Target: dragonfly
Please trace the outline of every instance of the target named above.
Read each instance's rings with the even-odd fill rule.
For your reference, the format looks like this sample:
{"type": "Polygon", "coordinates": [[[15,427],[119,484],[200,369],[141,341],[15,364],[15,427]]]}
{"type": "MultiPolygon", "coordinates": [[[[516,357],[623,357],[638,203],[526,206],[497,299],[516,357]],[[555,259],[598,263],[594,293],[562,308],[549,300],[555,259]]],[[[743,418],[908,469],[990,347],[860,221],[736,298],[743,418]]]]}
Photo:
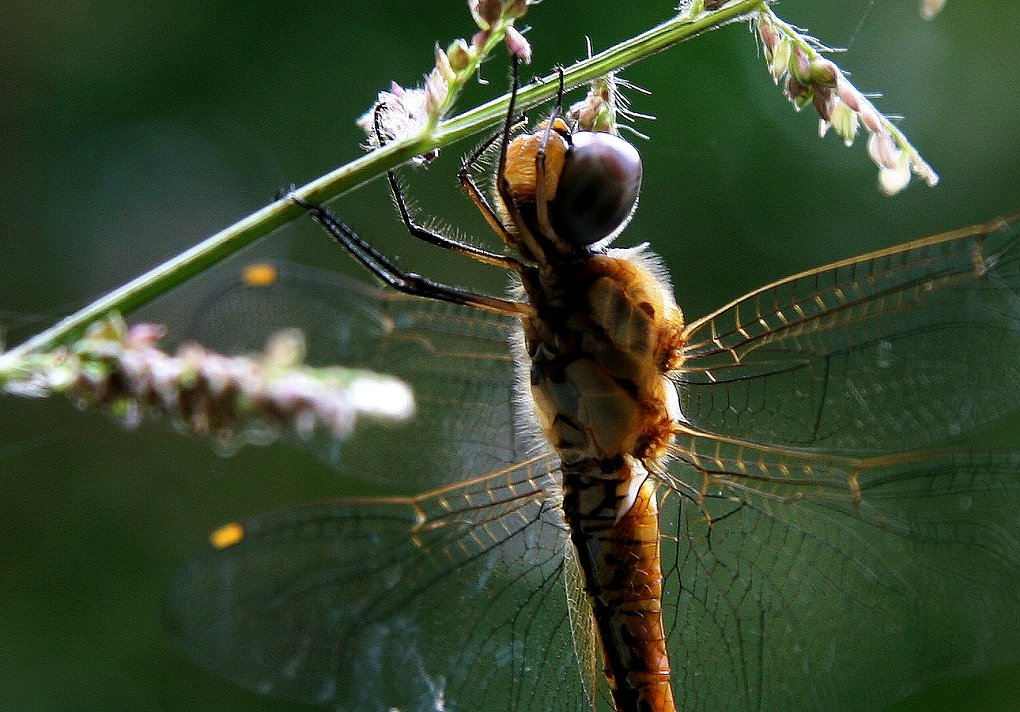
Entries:
{"type": "MultiPolygon", "coordinates": [[[[343,362],[396,374],[414,387],[420,410],[406,430],[382,429],[343,444],[342,471],[410,494],[309,503],[228,523],[174,576],[165,603],[166,626],[181,649],[201,666],[259,693],[340,710],[600,710],[664,712],[671,710],[876,709],[940,679],[1010,661],[1020,645],[1020,451],[946,446],[1016,411],[1020,402],[1020,214],[875,251],[776,280],[702,317],[687,321],[674,301],[667,273],[647,247],[611,248],[635,209],[641,178],[640,156],[623,138],[574,128],[556,113],[533,130],[517,130],[512,100],[501,132],[465,161],[460,183],[509,250],[492,253],[426,229],[413,220],[395,176],[388,176],[404,224],[415,237],[514,274],[518,284],[505,298],[481,294],[404,272],[323,207],[299,201],[384,287],[306,273],[302,320],[343,362]],[[500,149],[492,203],[473,179],[473,166],[487,147],[500,149]]],[[[256,311],[252,323],[267,329],[269,308],[256,311]]]]}

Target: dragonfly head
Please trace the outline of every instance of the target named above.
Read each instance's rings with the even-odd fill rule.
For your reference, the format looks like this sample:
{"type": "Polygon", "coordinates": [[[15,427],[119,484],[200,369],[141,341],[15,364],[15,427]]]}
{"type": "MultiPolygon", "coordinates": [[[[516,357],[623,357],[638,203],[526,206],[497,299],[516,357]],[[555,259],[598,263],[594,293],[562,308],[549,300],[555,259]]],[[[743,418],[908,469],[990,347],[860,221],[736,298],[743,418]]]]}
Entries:
{"type": "Polygon", "coordinates": [[[614,134],[581,130],[570,136],[570,146],[565,155],[559,175],[555,197],[549,204],[550,221],[558,236],[571,244],[587,246],[612,239],[622,231],[636,210],[642,175],[641,156],[631,144],[614,134]]]}
{"type": "Polygon", "coordinates": [[[642,165],[639,153],[631,144],[614,134],[590,131],[572,131],[562,119],[541,123],[535,131],[515,137],[508,146],[503,178],[514,207],[509,212],[510,222],[524,227],[537,244],[537,250],[527,244],[527,237],[521,240],[526,251],[574,255],[594,252],[614,239],[624,228],[636,210],[642,177],[642,165]]]}

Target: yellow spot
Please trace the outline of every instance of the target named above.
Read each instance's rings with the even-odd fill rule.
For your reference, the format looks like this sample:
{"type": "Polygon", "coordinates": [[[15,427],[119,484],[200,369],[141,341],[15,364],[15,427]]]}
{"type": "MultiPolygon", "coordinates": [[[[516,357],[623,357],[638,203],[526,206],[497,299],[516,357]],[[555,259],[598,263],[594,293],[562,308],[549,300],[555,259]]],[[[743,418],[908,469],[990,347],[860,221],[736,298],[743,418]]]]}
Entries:
{"type": "Polygon", "coordinates": [[[274,265],[267,263],[254,263],[244,267],[242,276],[245,284],[255,287],[265,287],[274,284],[278,278],[278,270],[274,265]]]}
{"type": "Polygon", "coordinates": [[[243,526],[237,522],[231,522],[222,526],[213,532],[210,536],[210,542],[215,549],[225,549],[240,543],[243,539],[245,534],[243,526]]]}

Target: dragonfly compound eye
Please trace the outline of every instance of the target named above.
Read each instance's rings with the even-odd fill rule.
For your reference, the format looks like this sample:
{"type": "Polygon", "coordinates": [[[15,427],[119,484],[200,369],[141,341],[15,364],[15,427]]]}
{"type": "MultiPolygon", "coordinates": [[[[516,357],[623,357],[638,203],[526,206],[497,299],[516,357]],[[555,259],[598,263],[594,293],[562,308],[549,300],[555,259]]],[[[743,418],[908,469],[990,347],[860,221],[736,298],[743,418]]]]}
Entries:
{"type": "Polygon", "coordinates": [[[642,170],[640,155],[631,144],[617,136],[607,133],[582,131],[573,133],[556,189],[556,197],[549,205],[551,221],[558,235],[571,244],[587,246],[613,236],[624,227],[635,210],[640,189],[642,170]]]}

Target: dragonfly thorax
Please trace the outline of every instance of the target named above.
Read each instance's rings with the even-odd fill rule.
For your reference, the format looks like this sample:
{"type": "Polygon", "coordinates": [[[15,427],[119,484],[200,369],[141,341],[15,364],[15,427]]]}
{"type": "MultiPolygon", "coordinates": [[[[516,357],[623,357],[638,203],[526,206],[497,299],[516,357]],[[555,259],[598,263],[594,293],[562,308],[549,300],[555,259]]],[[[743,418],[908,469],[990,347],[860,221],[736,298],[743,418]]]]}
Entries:
{"type": "Polygon", "coordinates": [[[525,322],[525,343],[531,362],[531,388],[540,425],[567,468],[586,465],[599,470],[627,455],[652,465],[661,460],[672,434],[677,411],[675,390],[664,375],[677,348],[683,318],[669,291],[652,273],[633,260],[609,255],[595,255],[542,281],[541,288],[533,287],[529,296],[538,314],[525,322]]]}

